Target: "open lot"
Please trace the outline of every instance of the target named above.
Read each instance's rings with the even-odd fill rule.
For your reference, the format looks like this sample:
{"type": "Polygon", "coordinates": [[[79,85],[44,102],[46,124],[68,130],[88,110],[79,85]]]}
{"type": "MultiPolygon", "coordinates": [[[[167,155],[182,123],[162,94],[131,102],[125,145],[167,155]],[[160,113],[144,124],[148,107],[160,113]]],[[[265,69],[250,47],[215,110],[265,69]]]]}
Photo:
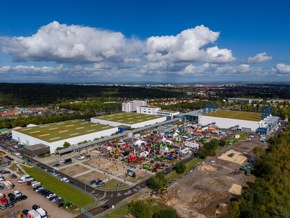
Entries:
{"type": "Polygon", "coordinates": [[[75,178],[87,184],[91,181],[94,180],[105,180],[109,178],[108,176],[102,173],[100,173],[96,171],[93,171],[89,172],[85,174],[83,174],[75,178]]]}
{"type": "Polygon", "coordinates": [[[222,110],[217,110],[216,112],[205,114],[203,115],[205,116],[220,117],[224,118],[237,119],[245,120],[256,121],[260,121],[262,118],[261,113],[247,112],[238,111],[222,110]]]}
{"type": "Polygon", "coordinates": [[[65,167],[60,169],[60,171],[72,177],[73,177],[81,173],[83,173],[90,170],[90,169],[82,165],[78,164],[71,164],[65,167]]]}
{"type": "Polygon", "coordinates": [[[61,140],[73,137],[79,136],[109,129],[114,127],[93,123],[81,120],[70,120],[72,121],[67,121],[63,122],[48,124],[32,127],[19,129],[17,131],[28,135],[48,142],[52,142],[61,140]]]}
{"type": "MultiPolygon", "coordinates": [[[[241,187],[246,185],[246,183],[252,176],[246,176],[243,171],[240,171],[241,163],[247,159],[240,158],[240,160],[234,161],[224,160],[216,157],[214,158],[210,157],[205,160],[203,164],[199,164],[195,169],[185,175],[180,179],[174,182],[172,186],[168,188],[168,193],[158,197],[161,201],[165,202],[169,205],[174,207],[182,217],[215,217],[216,208],[219,203],[228,203],[231,197],[241,194],[241,187]]],[[[228,151],[233,152],[238,156],[241,152],[247,152],[248,154],[252,154],[252,149],[257,146],[265,146],[267,145],[259,142],[258,138],[251,141],[240,141],[231,147],[234,151],[228,151]]],[[[218,156],[224,153],[227,157],[227,148],[223,148],[217,155],[218,156]]]]}
{"type": "Polygon", "coordinates": [[[133,124],[142,122],[147,121],[154,119],[160,118],[161,116],[150,115],[146,114],[133,113],[125,112],[127,113],[122,113],[107,115],[96,117],[96,119],[100,119],[105,120],[122,123],[129,124],[133,124]]]}

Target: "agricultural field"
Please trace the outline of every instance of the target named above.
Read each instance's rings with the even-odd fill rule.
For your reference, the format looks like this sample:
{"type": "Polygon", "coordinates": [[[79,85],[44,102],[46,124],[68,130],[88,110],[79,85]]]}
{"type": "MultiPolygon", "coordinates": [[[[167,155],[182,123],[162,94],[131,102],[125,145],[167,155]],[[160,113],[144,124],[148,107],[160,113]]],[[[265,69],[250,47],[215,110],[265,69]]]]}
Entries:
{"type": "Polygon", "coordinates": [[[72,121],[67,121],[63,122],[48,124],[32,127],[27,128],[23,128],[17,131],[42,140],[49,142],[53,142],[79,136],[109,129],[113,128],[113,127],[90,122],[81,120],[70,120],[72,121]]]}
{"type": "Polygon", "coordinates": [[[133,113],[125,112],[127,113],[122,113],[107,115],[98,117],[95,119],[100,119],[115,122],[129,124],[133,124],[147,121],[159,118],[161,118],[161,116],[150,115],[146,114],[133,113]]]}
{"type": "Polygon", "coordinates": [[[217,111],[212,113],[204,114],[204,116],[219,117],[223,118],[236,119],[246,120],[253,121],[260,121],[261,119],[261,113],[247,112],[237,111],[223,110],[219,110],[217,111]]]}

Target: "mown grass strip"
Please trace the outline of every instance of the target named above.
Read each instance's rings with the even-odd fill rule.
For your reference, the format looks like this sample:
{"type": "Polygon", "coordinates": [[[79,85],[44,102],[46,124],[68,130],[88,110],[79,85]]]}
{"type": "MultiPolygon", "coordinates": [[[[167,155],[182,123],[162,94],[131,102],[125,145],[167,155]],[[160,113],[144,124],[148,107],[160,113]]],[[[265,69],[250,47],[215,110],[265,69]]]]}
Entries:
{"type": "Polygon", "coordinates": [[[60,181],[60,180],[34,167],[30,167],[22,166],[23,169],[31,176],[37,181],[41,182],[44,188],[49,190],[60,196],[67,201],[71,202],[75,205],[80,208],[82,208],[93,203],[95,201],[94,198],[89,195],[84,193],[68,184],[60,181]]]}

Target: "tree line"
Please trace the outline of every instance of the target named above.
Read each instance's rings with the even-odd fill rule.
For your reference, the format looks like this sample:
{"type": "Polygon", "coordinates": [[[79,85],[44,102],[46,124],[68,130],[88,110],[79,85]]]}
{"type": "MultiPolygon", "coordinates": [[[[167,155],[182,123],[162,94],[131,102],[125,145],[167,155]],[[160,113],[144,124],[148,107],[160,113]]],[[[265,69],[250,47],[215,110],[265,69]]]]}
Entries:
{"type": "Polygon", "coordinates": [[[289,145],[290,137],[290,127],[288,126],[284,132],[278,135],[273,137],[268,140],[269,146],[267,150],[261,156],[257,163],[253,172],[256,177],[255,183],[248,183],[248,186],[241,197],[232,201],[229,206],[227,217],[234,218],[240,217],[243,218],[259,218],[282,217],[286,218],[290,217],[290,143],[289,145]]]}

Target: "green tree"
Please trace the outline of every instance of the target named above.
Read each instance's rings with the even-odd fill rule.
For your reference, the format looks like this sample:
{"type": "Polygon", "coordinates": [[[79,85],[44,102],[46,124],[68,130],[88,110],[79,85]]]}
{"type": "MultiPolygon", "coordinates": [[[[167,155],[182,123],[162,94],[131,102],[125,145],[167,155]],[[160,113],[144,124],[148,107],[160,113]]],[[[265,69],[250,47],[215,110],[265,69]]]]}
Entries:
{"type": "Polygon", "coordinates": [[[186,166],[184,162],[182,161],[181,161],[177,163],[176,166],[176,172],[179,174],[181,174],[185,172],[186,168],[186,166]]]}
{"type": "Polygon", "coordinates": [[[72,145],[70,143],[66,142],[64,142],[63,147],[66,148],[70,147],[72,145]]]}
{"type": "Polygon", "coordinates": [[[178,215],[175,209],[171,207],[169,207],[165,209],[154,213],[153,216],[153,218],[177,218],[178,216],[178,215]]]}
{"type": "Polygon", "coordinates": [[[155,176],[151,177],[147,182],[147,186],[152,189],[155,190],[159,190],[167,186],[168,182],[167,180],[162,172],[158,172],[155,176]]]}
{"type": "Polygon", "coordinates": [[[138,200],[132,200],[128,205],[128,209],[131,214],[135,217],[138,218],[148,218],[152,217],[152,210],[144,201],[138,200]]]}
{"type": "Polygon", "coordinates": [[[222,147],[226,145],[226,141],[222,139],[220,140],[219,141],[219,146],[223,146],[222,147]]]}

